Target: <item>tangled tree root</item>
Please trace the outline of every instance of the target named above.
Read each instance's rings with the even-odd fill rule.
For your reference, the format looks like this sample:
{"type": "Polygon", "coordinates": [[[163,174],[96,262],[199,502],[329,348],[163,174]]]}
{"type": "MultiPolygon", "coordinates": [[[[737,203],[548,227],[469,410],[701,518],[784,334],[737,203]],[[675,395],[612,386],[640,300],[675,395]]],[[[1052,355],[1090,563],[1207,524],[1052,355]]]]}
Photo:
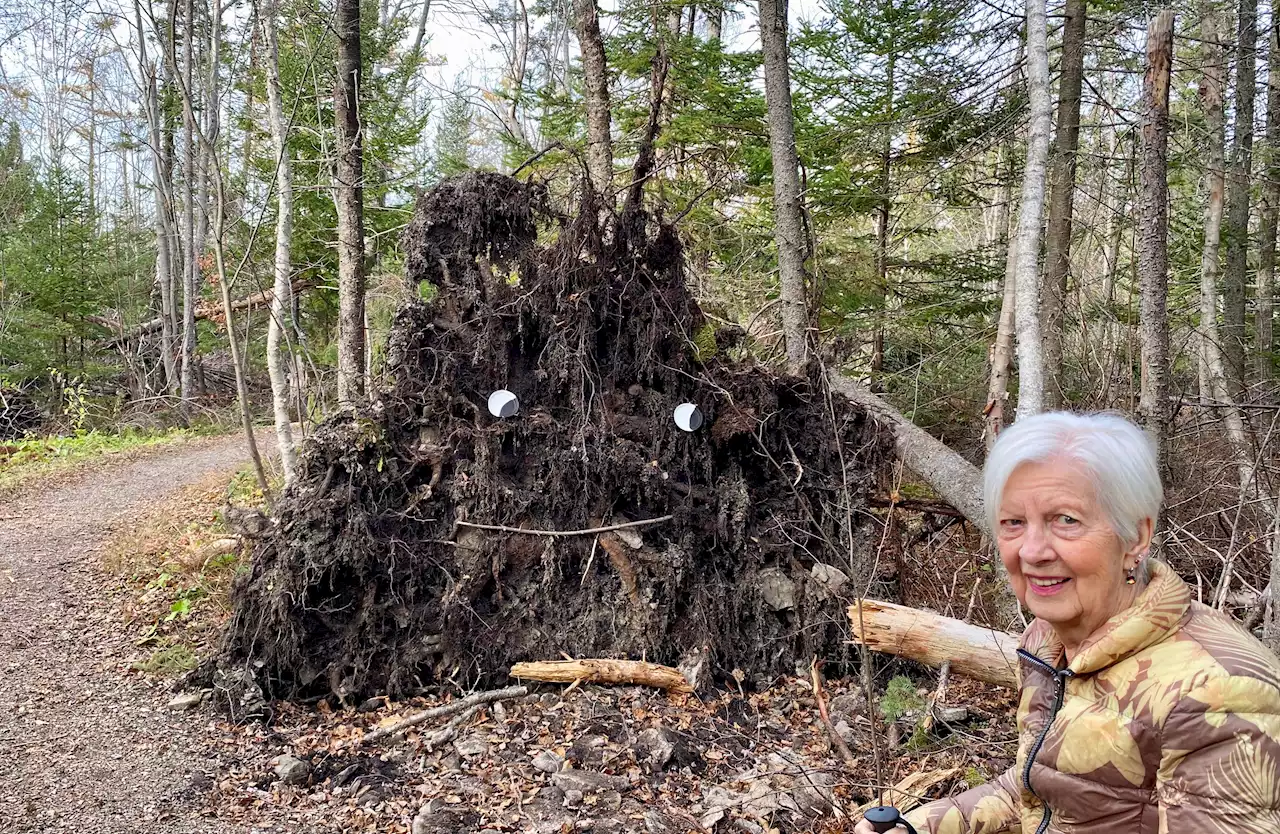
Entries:
{"type": "Polygon", "coordinates": [[[500,682],[513,661],[613,655],[673,664],[689,649],[709,652],[719,671],[756,681],[791,673],[815,654],[841,662],[850,633],[843,611],[852,590],[815,563],[862,575],[876,541],[863,500],[891,451],[891,436],[860,408],[826,392],[819,378],[780,378],[759,365],[724,358],[735,334],[710,328],[683,281],[680,248],[673,230],[633,217],[604,229],[589,204],[576,220],[549,216],[534,189],[506,176],[468,173],[424,194],[404,238],[410,287],[435,297],[401,308],[387,350],[390,381],[373,407],[329,419],[303,453],[298,485],[280,501],[276,529],[255,547],[251,571],[239,582],[221,656],[203,673],[253,678],[268,696],[402,694],[442,680],[500,682]],[[519,416],[491,418],[485,400],[499,387],[519,395],[519,416]],[[690,434],[674,425],[672,411],[681,402],[697,403],[707,421],[690,434]],[[572,535],[548,535],[662,518],[660,523],[572,535]]]}

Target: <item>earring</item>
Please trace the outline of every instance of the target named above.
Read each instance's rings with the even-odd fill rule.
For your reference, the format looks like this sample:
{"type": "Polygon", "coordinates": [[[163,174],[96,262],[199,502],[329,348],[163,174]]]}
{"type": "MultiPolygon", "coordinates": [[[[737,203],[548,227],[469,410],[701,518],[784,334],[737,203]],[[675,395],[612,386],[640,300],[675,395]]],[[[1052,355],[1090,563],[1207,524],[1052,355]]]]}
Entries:
{"type": "Polygon", "coordinates": [[[1135,575],[1136,567],[1132,568],[1128,568],[1126,571],[1126,585],[1132,585],[1136,584],[1136,577],[1135,575]]]}

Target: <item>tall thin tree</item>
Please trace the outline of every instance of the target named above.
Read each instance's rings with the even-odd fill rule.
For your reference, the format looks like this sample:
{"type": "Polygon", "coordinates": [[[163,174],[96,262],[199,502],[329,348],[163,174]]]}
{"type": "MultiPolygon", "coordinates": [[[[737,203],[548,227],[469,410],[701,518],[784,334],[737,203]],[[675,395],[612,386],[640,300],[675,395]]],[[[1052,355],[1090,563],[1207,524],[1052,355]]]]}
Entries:
{"type": "Polygon", "coordinates": [[[338,348],[338,399],[341,406],[353,406],[365,397],[365,322],[366,278],[364,266],[363,177],[363,148],[359,99],[361,88],[361,29],[359,0],[337,0],[336,26],[338,39],[337,68],[334,92],[337,155],[336,174],[336,205],[338,222],[339,335],[338,348]]]}
{"type": "Polygon", "coordinates": [[[1147,62],[1143,85],[1141,134],[1142,140],[1141,184],[1139,198],[1138,270],[1141,289],[1140,315],[1141,359],[1145,372],[1142,379],[1139,409],[1144,425],[1156,440],[1158,448],[1163,449],[1164,432],[1169,412],[1168,396],[1170,363],[1167,306],[1168,284],[1168,187],[1167,164],[1169,125],[1169,94],[1171,75],[1174,12],[1167,9],[1159,11],[1149,25],[1146,51],[1147,62]]]}
{"type": "Polygon", "coordinates": [[[1262,198],[1259,229],[1259,262],[1257,275],[1255,320],[1257,372],[1260,379],[1270,379],[1272,375],[1272,353],[1274,349],[1273,326],[1277,231],[1280,219],[1280,21],[1273,18],[1268,29],[1268,81],[1267,85],[1265,174],[1262,178],[1262,198]]]}
{"type": "Polygon", "coordinates": [[[774,199],[774,237],[778,252],[782,319],[788,369],[792,373],[801,373],[808,359],[808,316],[804,265],[806,249],[793,106],[791,96],[787,30],[788,24],[788,0],[758,0],[761,38],[764,66],[767,125],[770,143],[774,199]]]}
{"type": "Polygon", "coordinates": [[[1243,393],[1246,378],[1245,357],[1246,330],[1245,323],[1248,236],[1256,70],[1257,22],[1257,0],[1239,0],[1235,65],[1234,124],[1231,156],[1228,168],[1224,234],[1226,247],[1225,266],[1223,274],[1221,344],[1228,385],[1237,397],[1243,393]]]}
{"type": "Polygon", "coordinates": [[[1015,246],[1017,251],[1016,287],[1017,299],[1016,311],[1017,353],[1019,364],[1019,392],[1017,414],[1019,418],[1038,414],[1044,409],[1044,362],[1041,340],[1038,257],[1040,250],[1041,222],[1044,205],[1046,170],[1051,119],[1045,0],[1026,0],[1026,47],[1028,90],[1030,108],[1027,149],[1015,246]]]}
{"type": "Polygon", "coordinates": [[[1056,125],[1049,179],[1050,191],[1045,246],[1045,271],[1042,303],[1045,373],[1045,407],[1058,408],[1064,403],[1062,383],[1063,348],[1065,331],[1064,313],[1066,305],[1071,262],[1070,254],[1081,115],[1081,93],[1084,71],[1084,44],[1086,25],[1086,0],[1066,0],[1056,125]]]}
{"type": "Polygon", "coordinates": [[[295,479],[297,464],[289,410],[290,391],[287,370],[291,366],[288,334],[292,332],[291,251],[293,225],[292,160],[288,145],[288,135],[282,102],[277,24],[279,0],[267,0],[262,21],[267,52],[267,90],[268,112],[276,161],[277,214],[273,290],[267,336],[267,362],[272,391],[273,412],[285,488],[290,487],[295,479]]]}

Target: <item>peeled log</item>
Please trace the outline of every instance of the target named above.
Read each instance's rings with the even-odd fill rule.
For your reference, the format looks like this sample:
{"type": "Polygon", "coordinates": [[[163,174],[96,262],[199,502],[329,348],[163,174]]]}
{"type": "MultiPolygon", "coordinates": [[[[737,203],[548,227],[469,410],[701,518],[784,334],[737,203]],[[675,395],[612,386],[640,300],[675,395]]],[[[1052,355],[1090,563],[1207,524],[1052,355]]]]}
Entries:
{"type": "Polygon", "coordinates": [[[1008,688],[1017,688],[1016,668],[1019,637],[1015,635],[973,625],[926,611],[876,600],[862,600],[860,619],[858,602],[848,609],[855,637],[870,649],[903,657],[936,667],[950,660],[952,672],[1008,688]]]}
{"type": "Polygon", "coordinates": [[[514,665],[510,674],[514,678],[556,683],[594,683],[650,686],[676,693],[688,694],[694,691],[683,674],[675,668],[646,662],[608,659],[586,659],[579,660],[522,662],[514,665]]]}

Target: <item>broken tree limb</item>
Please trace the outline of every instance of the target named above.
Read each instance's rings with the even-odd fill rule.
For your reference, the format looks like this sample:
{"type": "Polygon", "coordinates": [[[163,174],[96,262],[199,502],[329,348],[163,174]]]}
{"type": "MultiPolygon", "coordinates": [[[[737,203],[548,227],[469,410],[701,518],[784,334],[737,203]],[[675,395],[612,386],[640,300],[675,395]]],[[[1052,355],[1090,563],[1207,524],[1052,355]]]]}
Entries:
{"type": "Polygon", "coordinates": [[[870,649],[903,657],[935,667],[949,661],[951,672],[1009,688],[1017,688],[1016,670],[1018,639],[1016,635],[976,626],[927,611],[875,600],[864,600],[849,607],[848,611],[855,636],[870,649]],[[860,627],[860,622],[865,625],[865,632],[860,627]]]}
{"type": "Polygon", "coordinates": [[[896,449],[904,464],[931,485],[944,500],[980,529],[986,530],[981,473],[978,468],[906,418],[898,410],[881,398],[845,376],[833,371],[828,376],[832,390],[865,407],[881,420],[893,428],[896,449]]]}
{"type": "Polygon", "coordinates": [[[540,661],[518,663],[512,666],[510,674],[515,678],[556,683],[588,683],[642,685],[663,689],[674,693],[687,694],[693,691],[688,681],[680,671],[671,667],[640,661],[608,659],[580,659],[582,660],[540,661]]]}
{"type": "Polygon", "coordinates": [[[431,720],[450,716],[498,701],[527,695],[528,689],[523,686],[515,686],[502,689],[479,692],[458,699],[448,704],[421,712],[393,724],[370,731],[360,738],[356,743],[361,744],[379,740],[394,735],[431,720]]]}
{"type": "MultiPolygon", "coordinates": [[[[142,336],[161,331],[164,319],[158,317],[136,325],[126,332],[122,332],[119,323],[106,319],[95,322],[114,331],[116,335],[106,343],[110,347],[125,344],[142,336]]],[[[231,309],[237,311],[270,304],[274,296],[272,289],[264,289],[239,299],[232,300],[231,309]]],[[[196,319],[201,320],[220,315],[224,312],[221,305],[213,301],[206,301],[197,305],[195,312],[196,319]]],[[[296,293],[313,285],[309,279],[296,279],[292,284],[291,292],[296,293]]]]}
{"type": "Polygon", "coordinates": [[[918,772],[908,776],[887,791],[880,800],[873,800],[861,806],[854,812],[853,817],[858,820],[871,808],[882,804],[891,805],[903,812],[913,809],[932,800],[927,795],[928,791],[940,784],[953,780],[960,775],[960,768],[949,768],[931,771],[918,772]]]}

